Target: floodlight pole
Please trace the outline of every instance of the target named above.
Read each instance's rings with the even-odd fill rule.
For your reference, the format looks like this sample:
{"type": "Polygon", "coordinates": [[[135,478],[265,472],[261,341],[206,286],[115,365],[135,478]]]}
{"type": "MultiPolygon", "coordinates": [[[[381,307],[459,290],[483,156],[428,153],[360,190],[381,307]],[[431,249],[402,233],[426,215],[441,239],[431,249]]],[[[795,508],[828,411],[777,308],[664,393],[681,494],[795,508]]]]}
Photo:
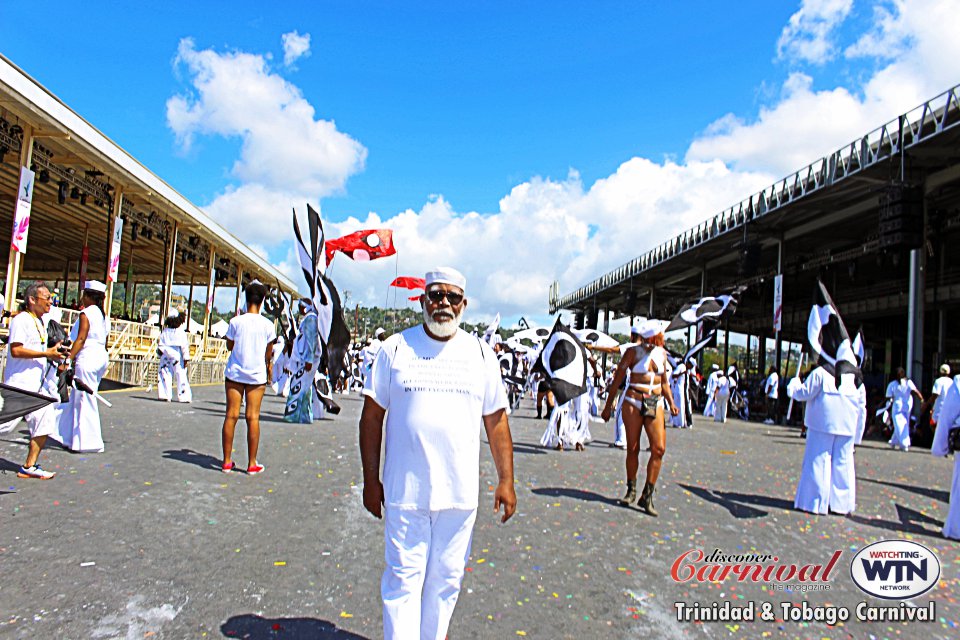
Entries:
{"type": "Polygon", "coordinates": [[[167,270],[164,276],[164,297],[161,306],[161,323],[169,315],[172,296],[172,289],[174,278],[176,259],[175,261],[176,250],[178,239],[179,224],[175,220],[169,233],[169,245],[166,251],[167,261],[167,270]]]}

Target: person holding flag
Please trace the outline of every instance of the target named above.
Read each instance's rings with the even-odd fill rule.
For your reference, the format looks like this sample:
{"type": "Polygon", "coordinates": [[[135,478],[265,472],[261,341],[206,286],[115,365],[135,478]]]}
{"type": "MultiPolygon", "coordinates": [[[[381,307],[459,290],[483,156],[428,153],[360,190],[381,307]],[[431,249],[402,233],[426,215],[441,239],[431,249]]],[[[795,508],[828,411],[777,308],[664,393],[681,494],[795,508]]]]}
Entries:
{"type": "MultiPolygon", "coordinates": [[[[34,282],[27,287],[23,296],[27,309],[13,317],[10,323],[4,379],[4,383],[12,387],[35,393],[41,389],[47,361],[59,361],[64,355],[61,342],[47,348],[47,329],[42,318],[51,308],[51,294],[43,282],[34,282]]],[[[17,473],[17,477],[47,480],[53,478],[57,473],[43,470],[37,462],[48,436],[57,432],[58,425],[55,419],[53,408],[47,405],[39,408],[23,416],[29,429],[30,439],[26,461],[17,473]]]]}
{"type": "Polygon", "coordinates": [[[658,516],[653,503],[653,495],[665,451],[664,400],[673,416],[679,413],[670,389],[669,364],[664,344],[664,329],[668,323],[649,318],[639,326],[641,342],[626,352],[617,369],[601,417],[605,422],[610,419],[617,392],[625,378],[629,375],[629,382],[624,392],[623,417],[627,437],[626,468],[627,493],[621,500],[621,504],[631,504],[636,498],[636,489],[639,466],[640,428],[646,432],[650,445],[651,454],[647,466],[645,485],[637,503],[648,515],[658,516]]]}
{"type": "Polygon", "coordinates": [[[310,299],[305,298],[300,300],[301,319],[294,348],[294,357],[296,365],[293,369],[295,373],[291,379],[283,420],[287,422],[310,424],[314,421],[313,404],[315,369],[319,362],[322,352],[322,348],[318,335],[318,317],[316,309],[310,299]]]}
{"type": "Polygon", "coordinates": [[[866,416],[866,393],[858,363],[845,327],[833,302],[822,283],[818,283],[817,297],[808,320],[808,339],[810,347],[816,356],[817,365],[803,381],[797,376],[787,385],[787,395],[794,400],[805,403],[804,422],[807,432],[803,462],[794,502],[795,509],[815,514],[847,514],[855,511],[856,501],[855,472],[853,450],[862,434],[866,416]]]}

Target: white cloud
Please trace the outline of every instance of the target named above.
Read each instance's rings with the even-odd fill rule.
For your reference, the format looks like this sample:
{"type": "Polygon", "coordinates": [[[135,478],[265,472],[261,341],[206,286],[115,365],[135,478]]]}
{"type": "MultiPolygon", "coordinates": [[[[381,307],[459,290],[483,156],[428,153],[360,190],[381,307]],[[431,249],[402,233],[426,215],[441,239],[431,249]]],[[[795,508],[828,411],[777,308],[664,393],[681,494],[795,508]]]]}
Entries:
{"type": "Polygon", "coordinates": [[[903,18],[904,1],[896,0],[888,5],[884,4],[879,4],[873,7],[873,27],[865,33],[852,45],[845,49],[845,56],[849,58],[869,57],[890,60],[896,59],[905,53],[912,39],[904,25],[903,18]]]}
{"type": "MultiPolygon", "coordinates": [[[[500,202],[499,210],[494,214],[459,213],[441,196],[425,204],[419,211],[407,210],[385,219],[370,213],[364,220],[352,219],[327,225],[329,235],[334,236],[361,228],[392,227],[399,256],[367,263],[354,263],[343,256],[336,257],[331,274],[340,289],[352,291],[352,300],[383,306],[388,284],[396,274],[420,276],[433,265],[451,265],[465,272],[470,303],[467,321],[485,320],[500,312],[506,317],[547,314],[547,289],[555,279],[571,287],[625,262],[667,237],[699,222],[708,213],[714,213],[771,181],[770,175],[731,172],[722,162],[679,164],[671,162],[658,163],[635,157],[621,165],[616,173],[585,188],[576,172],[561,181],[536,178],[514,187],[500,202]]],[[[403,291],[390,294],[389,303],[406,304],[403,291]]]]}
{"type": "Polygon", "coordinates": [[[315,110],[297,87],[271,70],[264,56],[241,52],[219,53],[211,49],[198,50],[192,40],[184,39],[179,44],[176,67],[185,70],[191,87],[186,93],[171,97],[167,102],[167,121],[183,148],[189,149],[195,137],[205,135],[241,138],[241,153],[230,171],[240,185],[229,185],[207,208],[219,221],[227,223],[242,239],[272,246],[289,237],[285,225],[268,224],[265,216],[289,209],[288,205],[297,204],[342,192],[348,178],[363,169],[367,152],[362,144],[337,129],[334,122],[315,118],[315,110]]]}
{"type": "Polygon", "coordinates": [[[851,12],[854,0],[803,0],[800,9],[791,16],[788,23],[782,31],[777,44],[778,56],[782,59],[789,59],[818,64],[823,64],[836,56],[835,32],[851,12]]]}
{"type": "MultiPolygon", "coordinates": [[[[831,61],[833,75],[846,81],[819,89],[818,69],[792,70],[775,97],[755,114],[728,114],[718,117],[690,146],[682,161],[627,158],[612,175],[586,185],[574,170],[564,179],[534,177],[511,188],[493,212],[461,212],[443,195],[434,196],[421,206],[326,224],[328,238],[365,228],[392,227],[399,256],[360,264],[338,255],[330,273],[342,291],[350,291],[352,301],[368,305],[406,305],[407,291],[388,292],[387,285],[397,275],[419,275],[432,266],[445,263],[460,268],[468,277],[468,322],[486,321],[499,311],[507,324],[520,315],[545,319],[548,287],[556,279],[563,294],[638,256],[646,250],[713,215],[951,86],[960,76],[960,4],[957,0],[899,0],[875,3],[863,34],[836,29],[850,12],[850,2],[805,2],[784,31],[782,52],[822,36],[819,48],[830,56],[790,53],[796,61],[831,61]]],[[[330,125],[322,134],[345,143],[347,163],[317,163],[327,169],[279,178],[249,162],[258,145],[245,143],[235,174],[240,183],[226,188],[208,209],[240,237],[278,251],[277,242],[290,239],[289,222],[275,214],[342,188],[346,180],[362,167],[365,149],[330,125]],[[315,193],[303,185],[322,184],[315,193]]],[[[219,114],[219,102],[205,93],[207,86],[217,86],[216,94],[231,92],[227,78],[253,77],[264,86],[262,90],[238,93],[249,106],[235,105],[240,113],[284,112],[284,94],[311,116],[299,118],[306,130],[317,129],[312,110],[297,89],[269,72],[262,58],[241,53],[223,54],[196,50],[190,42],[181,48],[183,60],[204,59],[189,66],[198,97],[172,99],[169,120],[185,145],[195,134],[242,135],[231,110],[219,114]]],[[[302,278],[289,244],[278,267],[299,284],[302,278]]],[[[257,129],[258,142],[266,143],[273,131],[257,129]]]]}
{"type": "Polygon", "coordinates": [[[846,49],[848,60],[868,58],[879,67],[862,82],[815,91],[812,75],[793,71],[785,82],[778,100],[771,105],[761,108],[757,117],[749,121],[729,114],[717,120],[688,149],[686,160],[721,160],[738,170],[764,170],[784,176],[833,151],[951,87],[960,76],[960,32],[960,2],[956,0],[898,0],[895,5],[885,2],[876,2],[867,34],[854,34],[854,44],[846,49]],[[884,44],[868,44],[872,38],[880,38],[884,44]]]}
{"type": "Polygon", "coordinates": [[[301,35],[296,31],[286,33],[281,36],[284,53],[284,65],[289,66],[302,57],[310,55],[310,34],[301,35]]]}

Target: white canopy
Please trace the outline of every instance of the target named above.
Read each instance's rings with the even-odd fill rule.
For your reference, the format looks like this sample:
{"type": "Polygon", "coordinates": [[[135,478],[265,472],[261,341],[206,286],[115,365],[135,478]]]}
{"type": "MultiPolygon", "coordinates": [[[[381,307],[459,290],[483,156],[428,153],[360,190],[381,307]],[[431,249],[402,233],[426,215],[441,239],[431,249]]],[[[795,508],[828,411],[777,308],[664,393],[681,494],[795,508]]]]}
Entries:
{"type": "Polygon", "coordinates": [[[222,319],[212,325],[210,330],[210,334],[215,337],[223,337],[226,333],[229,326],[227,322],[222,319]]]}

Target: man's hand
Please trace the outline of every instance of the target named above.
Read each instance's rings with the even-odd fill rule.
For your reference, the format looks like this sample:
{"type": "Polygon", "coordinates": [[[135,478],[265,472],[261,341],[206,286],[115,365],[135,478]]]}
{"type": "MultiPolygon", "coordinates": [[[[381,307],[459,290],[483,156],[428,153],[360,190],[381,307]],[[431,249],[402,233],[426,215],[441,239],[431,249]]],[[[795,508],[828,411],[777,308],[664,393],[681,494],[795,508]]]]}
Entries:
{"type": "Polygon", "coordinates": [[[365,482],[363,490],[363,502],[365,509],[378,519],[382,518],[382,507],[384,503],[384,492],[382,482],[377,480],[374,482],[365,482]]]}
{"type": "Polygon", "coordinates": [[[64,358],[64,354],[60,352],[62,347],[62,342],[59,342],[45,350],[44,355],[47,359],[52,360],[60,360],[64,358]]]}
{"type": "Polygon", "coordinates": [[[307,371],[311,371],[312,369],[312,364],[311,362],[307,362],[305,366],[305,370],[307,371]]]}
{"type": "Polygon", "coordinates": [[[505,510],[500,522],[504,523],[513,516],[516,510],[517,499],[512,480],[508,480],[500,481],[496,489],[494,499],[494,512],[499,513],[501,504],[505,510]]]}

